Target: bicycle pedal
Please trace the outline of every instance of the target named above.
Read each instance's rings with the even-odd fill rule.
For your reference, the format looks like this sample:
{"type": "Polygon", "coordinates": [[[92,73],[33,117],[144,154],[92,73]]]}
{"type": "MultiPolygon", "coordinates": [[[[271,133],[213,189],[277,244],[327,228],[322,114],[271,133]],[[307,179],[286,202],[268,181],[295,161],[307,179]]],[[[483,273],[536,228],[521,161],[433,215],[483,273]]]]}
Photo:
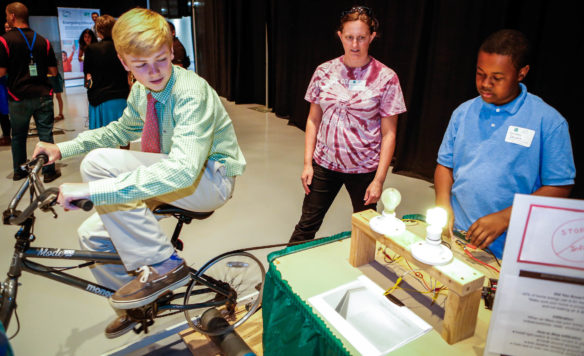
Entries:
{"type": "Polygon", "coordinates": [[[144,334],[148,334],[148,327],[152,326],[154,323],[155,322],[151,319],[149,320],[144,320],[138,321],[138,325],[133,328],[133,331],[137,334],[144,332],[144,334]]]}
{"type": "Polygon", "coordinates": [[[174,297],[174,293],[171,291],[167,291],[167,292],[161,295],[155,302],[157,305],[166,304],[170,302],[173,298],[174,297]]]}

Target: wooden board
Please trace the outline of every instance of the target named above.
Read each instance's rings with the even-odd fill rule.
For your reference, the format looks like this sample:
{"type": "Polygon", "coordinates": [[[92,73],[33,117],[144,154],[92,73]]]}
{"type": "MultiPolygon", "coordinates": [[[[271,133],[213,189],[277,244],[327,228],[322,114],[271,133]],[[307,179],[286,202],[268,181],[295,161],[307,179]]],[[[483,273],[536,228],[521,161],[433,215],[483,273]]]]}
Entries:
{"type": "Polygon", "coordinates": [[[485,279],[484,274],[455,257],[450,263],[442,266],[435,266],[427,265],[416,260],[411,254],[410,246],[424,239],[412,231],[408,230],[397,236],[390,236],[378,234],[370,228],[369,221],[380,214],[372,210],[367,210],[352,215],[352,227],[351,246],[349,262],[356,267],[372,262],[375,257],[376,241],[389,248],[439,281],[448,288],[448,297],[445,307],[445,312],[441,334],[445,341],[452,344],[465,339],[474,335],[475,331],[482,289],[485,279]]]}
{"type": "MultiPolygon", "coordinates": [[[[262,337],[263,331],[263,324],[261,310],[259,310],[253,315],[236,330],[239,335],[243,339],[256,355],[261,356],[263,355],[262,337]]],[[[222,355],[220,349],[204,335],[201,334],[190,328],[178,333],[181,337],[193,355],[202,356],[211,356],[222,355]]]]}
{"type": "Polygon", "coordinates": [[[451,263],[443,266],[430,266],[416,260],[411,254],[410,249],[410,245],[424,239],[408,230],[401,235],[391,237],[379,234],[370,229],[369,223],[370,219],[380,214],[372,210],[365,211],[353,214],[352,219],[353,232],[358,234],[356,235],[358,241],[351,242],[351,251],[349,259],[350,263],[356,267],[369,262],[373,261],[375,250],[375,241],[378,241],[406,259],[411,263],[424,270],[432,277],[439,280],[451,290],[462,296],[472,293],[483,286],[485,277],[484,274],[455,257],[451,263]],[[360,251],[357,249],[367,249],[367,251],[360,251]],[[359,240],[371,240],[368,242],[364,242],[359,240]]]}

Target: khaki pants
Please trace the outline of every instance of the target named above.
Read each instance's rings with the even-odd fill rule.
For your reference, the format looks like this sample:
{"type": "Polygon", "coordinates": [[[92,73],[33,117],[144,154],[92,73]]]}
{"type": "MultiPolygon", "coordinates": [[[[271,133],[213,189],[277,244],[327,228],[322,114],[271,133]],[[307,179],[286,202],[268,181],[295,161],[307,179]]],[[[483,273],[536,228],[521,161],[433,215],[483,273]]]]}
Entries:
{"type": "MultiPolygon", "coordinates": [[[[165,203],[188,210],[203,212],[212,211],[220,207],[231,198],[235,179],[225,176],[225,168],[222,163],[209,160],[193,186],[143,201],[138,201],[128,204],[96,206],[97,212],[85,221],[78,230],[81,248],[94,251],[109,252],[116,252],[120,255],[123,265],[107,264],[96,264],[92,271],[98,283],[116,290],[134,277],[126,272],[133,271],[142,266],[156,264],[169,258],[175,252],[170,240],[162,230],[158,222],[164,216],[158,216],[151,212],[156,206],[165,203]]],[[[122,173],[134,170],[140,166],[149,166],[166,158],[168,155],[106,148],[94,150],[87,155],[81,165],[81,173],[84,181],[88,182],[105,178],[114,177],[122,173]]]]}

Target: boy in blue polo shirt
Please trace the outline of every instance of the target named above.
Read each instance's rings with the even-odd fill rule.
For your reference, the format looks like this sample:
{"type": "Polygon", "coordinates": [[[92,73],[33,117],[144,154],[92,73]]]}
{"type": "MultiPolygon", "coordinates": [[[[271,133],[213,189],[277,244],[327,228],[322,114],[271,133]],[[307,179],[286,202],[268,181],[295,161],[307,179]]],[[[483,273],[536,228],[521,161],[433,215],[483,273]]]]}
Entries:
{"type": "Polygon", "coordinates": [[[467,238],[478,248],[489,248],[498,258],[502,256],[513,201],[515,193],[560,197],[567,197],[574,183],[575,169],[567,122],[559,113],[540,98],[527,92],[525,85],[521,83],[529,71],[528,59],[529,43],[523,34],[514,30],[501,30],[488,37],[479,49],[476,74],[476,86],[480,96],[463,103],[453,113],[439,150],[435,174],[436,204],[447,208],[450,217],[449,230],[467,231],[467,238]]]}

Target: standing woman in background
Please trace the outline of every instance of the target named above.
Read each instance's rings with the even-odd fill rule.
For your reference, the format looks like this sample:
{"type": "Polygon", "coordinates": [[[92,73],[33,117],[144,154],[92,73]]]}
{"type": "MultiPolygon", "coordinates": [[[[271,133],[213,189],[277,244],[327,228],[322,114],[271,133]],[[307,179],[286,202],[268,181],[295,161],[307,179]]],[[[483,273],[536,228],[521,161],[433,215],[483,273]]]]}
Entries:
{"type": "Polygon", "coordinates": [[[116,21],[111,15],[102,15],[97,18],[96,23],[96,29],[102,41],[93,43],[86,48],[85,53],[84,75],[90,78],[87,92],[89,104],[89,129],[95,129],[106,125],[113,121],[117,121],[121,117],[123,112],[126,107],[129,88],[127,77],[127,73],[117,56],[112,37],[112,29],[116,21]]]}
{"type": "Polygon", "coordinates": [[[97,38],[93,31],[89,29],[85,29],[81,34],[78,42],[79,42],[78,60],[80,64],[80,70],[83,71],[83,65],[85,56],[85,52],[87,48],[90,44],[95,43],[97,42],[97,38]]]}
{"type": "MultiPolygon", "coordinates": [[[[4,77],[0,77],[0,121],[1,131],[0,142],[0,146],[11,146],[11,127],[9,117],[9,107],[7,87],[7,80],[6,76],[2,76],[4,77]]],[[[8,32],[12,29],[10,25],[6,22],[4,25],[4,33],[8,32]]]]}
{"type": "Polygon", "coordinates": [[[301,217],[291,237],[290,242],[303,241],[313,239],[326,214],[343,184],[349,193],[354,212],[376,208],[394,151],[397,122],[397,115],[406,111],[404,100],[398,77],[395,72],[369,55],[367,49],[377,34],[378,23],[369,8],[359,6],[343,13],[337,33],[344,50],[344,55],[324,63],[316,68],[304,98],[311,103],[306,126],[304,165],[301,180],[306,194],[304,199],[301,217]]]}

